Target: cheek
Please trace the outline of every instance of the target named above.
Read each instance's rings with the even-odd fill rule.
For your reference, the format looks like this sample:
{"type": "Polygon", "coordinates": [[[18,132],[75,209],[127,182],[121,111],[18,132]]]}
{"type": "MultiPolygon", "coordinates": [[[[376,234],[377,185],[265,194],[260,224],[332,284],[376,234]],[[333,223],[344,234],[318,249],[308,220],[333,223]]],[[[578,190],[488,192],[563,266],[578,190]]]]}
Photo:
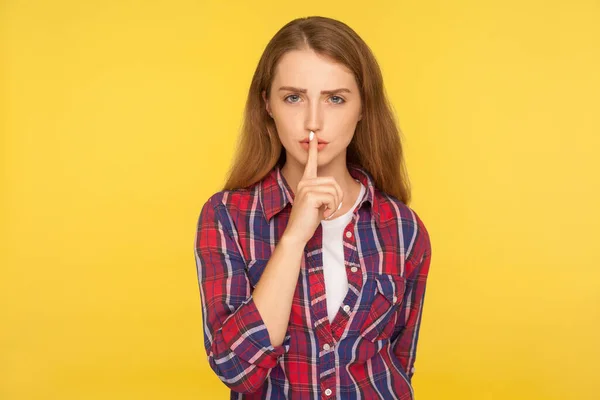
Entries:
{"type": "Polygon", "coordinates": [[[277,114],[277,118],[275,121],[275,125],[281,142],[285,144],[297,140],[298,136],[303,132],[303,120],[301,116],[294,113],[286,112],[281,112],[277,114]]]}
{"type": "Polygon", "coordinates": [[[279,137],[281,142],[285,145],[291,142],[293,137],[293,130],[291,126],[290,125],[288,120],[279,120],[279,121],[275,123],[277,131],[277,133],[279,137]]]}
{"type": "Polygon", "coordinates": [[[349,126],[354,126],[358,121],[358,120],[360,113],[360,107],[356,105],[354,105],[354,107],[348,109],[344,116],[343,120],[346,125],[349,126]]]}
{"type": "Polygon", "coordinates": [[[356,128],[357,122],[357,118],[354,114],[350,114],[338,119],[337,119],[335,131],[338,132],[340,142],[343,142],[347,144],[352,140],[356,128]]]}

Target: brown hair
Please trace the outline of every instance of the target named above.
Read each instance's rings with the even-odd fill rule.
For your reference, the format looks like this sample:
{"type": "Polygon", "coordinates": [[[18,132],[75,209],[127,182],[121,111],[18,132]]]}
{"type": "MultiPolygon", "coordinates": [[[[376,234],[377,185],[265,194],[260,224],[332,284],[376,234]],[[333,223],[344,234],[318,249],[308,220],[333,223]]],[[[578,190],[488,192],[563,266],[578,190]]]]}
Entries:
{"type": "Polygon", "coordinates": [[[410,201],[410,184],[404,161],[399,129],[385,92],[381,70],[369,47],[348,25],[334,19],[316,16],[295,19],[283,26],[268,43],[260,59],[251,83],[245,108],[243,123],[236,153],[223,189],[228,190],[248,187],[263,179],[276,164],[283,166],[285,162],[285,151],[277,134],[274,122],[267,113],[261,93],[265,90],[268,99],[278,60],[287,52],[293,50],[311,49],[344,65],[352,71],[359,87],[362,104],[362,119],[358,121],[353,138],[348,147],[346,157],[347,164],[355,164],[365,169],[371,174],[378,189],[400,200],[408,205],[410,201]]]}

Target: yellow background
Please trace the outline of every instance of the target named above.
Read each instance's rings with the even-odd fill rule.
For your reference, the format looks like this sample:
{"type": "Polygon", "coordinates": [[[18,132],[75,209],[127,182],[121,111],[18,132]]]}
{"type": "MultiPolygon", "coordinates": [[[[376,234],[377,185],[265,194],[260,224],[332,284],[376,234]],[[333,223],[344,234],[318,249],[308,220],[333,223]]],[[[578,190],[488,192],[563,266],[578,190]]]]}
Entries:
{"type": "Polygon", "coordinates": [[[3,1],[0,7],[0,103],[1,152],[0,399],[227,399],[229,391],[209,369],[203,345],[200,304],[193,251],[197,216],[207,197],[220,189],[236,143],[249,82],[264,46],[281,26],[298,16],[323,15],[346,21],[371,46],[381,65],[387,89],[404,133],[407,162],[413,185],[413,207],[423,219],[432,237],[433,253],[413,384],[417,400],[460,399],[597,399],[600,350],[600,264],[597,250],[600,226],[600,100],[600,4],[596,1],[389,1],[382,2],[306,1],[296,4],[275,1],[3,1]]]}

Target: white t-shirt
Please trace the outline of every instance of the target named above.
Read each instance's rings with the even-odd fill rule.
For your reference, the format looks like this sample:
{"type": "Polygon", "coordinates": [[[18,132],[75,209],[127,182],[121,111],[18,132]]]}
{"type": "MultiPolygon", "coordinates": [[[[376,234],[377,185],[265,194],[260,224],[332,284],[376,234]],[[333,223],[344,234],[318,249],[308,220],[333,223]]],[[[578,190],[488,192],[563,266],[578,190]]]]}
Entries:
{"type": "Polygon", "coordinates": [[[348,289],[348,283],[347,274],[344,263],[343,232],[346,227],[352,218],[353,211],[362,198],[366,190],[365,186],[361,182],[361,190],[354,204],[346,213],[331,220],[322,220],[321,222],[323,237],[323,268],[326,290],[326,299],[329,322],[333,320],[347,293],[348,289]]]}

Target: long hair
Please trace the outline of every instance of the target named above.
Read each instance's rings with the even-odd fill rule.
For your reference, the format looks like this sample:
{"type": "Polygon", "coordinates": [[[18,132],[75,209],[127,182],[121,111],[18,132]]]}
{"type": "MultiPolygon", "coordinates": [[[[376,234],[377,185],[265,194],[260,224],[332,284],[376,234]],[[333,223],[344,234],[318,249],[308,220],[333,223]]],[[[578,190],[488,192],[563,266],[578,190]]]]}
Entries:
{"type": "Polygon", "coordinates": [[[344,65],[354,74],[360,93],[362,105],[362,119],[357,123],[354,135],[347,149],[346,162],[361,167],[370,173],[377,188],[409,205],[410,199],[410,184],[404,160],[399,128],[385,92],[381,70],[370,48],[349,26],[337,20],[319,16],[312,16],[292,20],[280,29],[268,43],[260,59],[251,82],[246,103],[243,122],[234,160],[229,170],[224,190],[246,188],[263,179],[276,164],[283,166],[285,162],[285,151],[277,134],[275,124],[268,114],[261,94],[264,89],[269,96],[277,62],[287,51],[311,49],[320,55],[326,56],[344,65]]]}

